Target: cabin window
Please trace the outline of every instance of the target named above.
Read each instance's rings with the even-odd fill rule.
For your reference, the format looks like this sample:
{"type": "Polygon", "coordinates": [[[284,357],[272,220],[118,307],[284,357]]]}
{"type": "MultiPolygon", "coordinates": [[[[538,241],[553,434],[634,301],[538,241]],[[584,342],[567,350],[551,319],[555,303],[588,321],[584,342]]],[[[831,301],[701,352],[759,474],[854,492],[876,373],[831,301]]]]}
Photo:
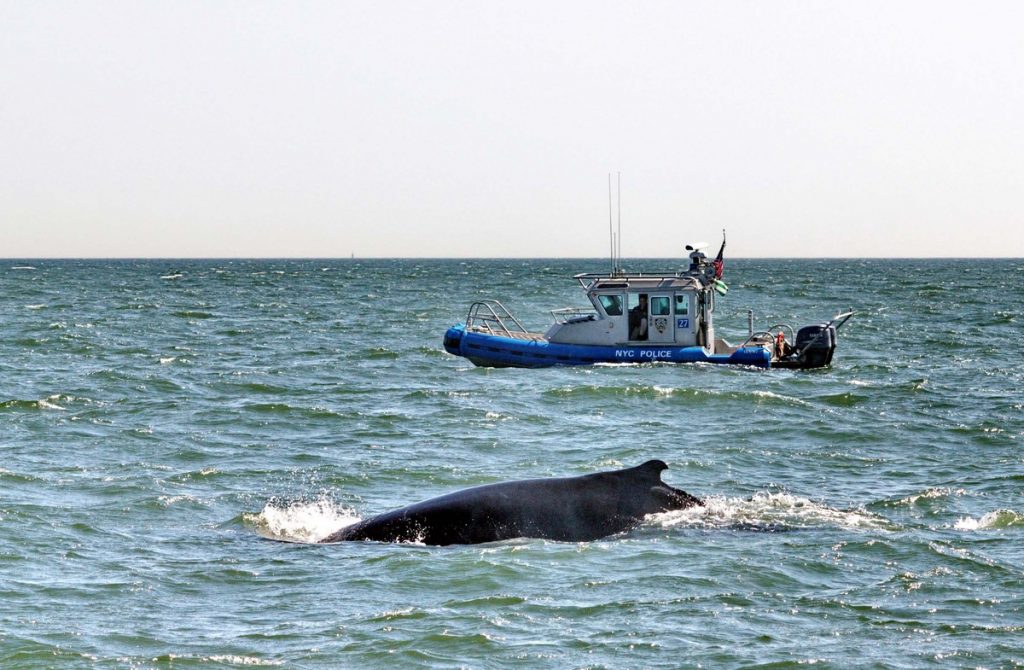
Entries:
{"type": "Polygon", "coordinates": [[[650,305],[650,311],[652,316],[666,316],[670,314],[670,298],[667,296],[656,296],[651,298],[650,305]]]}
{"type": "Polygon", "coordinates": [[[621,316],[623,312],[622,297],[621,295],[614,294],[612,295],[599,295],[598,298],[601,305],[605,312],[609,316],[621,316]]]}
{"type": "Polygon", "coordinates": [[[678,315],[684,316],[688,315],[689,309],[689,295],[684,294],[675,296],[675,314],[678,315]]]}

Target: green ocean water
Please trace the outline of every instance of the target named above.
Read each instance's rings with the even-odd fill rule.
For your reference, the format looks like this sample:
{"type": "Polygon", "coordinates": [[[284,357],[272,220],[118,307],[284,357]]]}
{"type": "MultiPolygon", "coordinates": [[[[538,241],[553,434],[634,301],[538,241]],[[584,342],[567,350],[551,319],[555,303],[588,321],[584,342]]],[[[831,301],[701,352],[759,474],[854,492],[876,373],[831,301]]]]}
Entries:
{"type": "MultiPolygon", "coordinates": [[[[717,302],[717,332],[733,342],[745,338],[749,308],[759,326],[815,323],[852,307],[831,369],[801,372],[693,365],[622,365],[534,370],[482,369],[443,352],[441,337],[475,299],[498,298],[532,330],[545,330],[551,309],[586,304],[572,273],[604,270],[605,260],[292,260],[0,261],[0,668],[460,667],[633,668],[822,667],[826,668],[1017,667],[1024,665],[1024,404],[1024,260],[726,260],[729,294],[717,302]],[[527,477],[570,476],[638,464],[652,457],[669,463],[664,481],[708,499],[708,506],[651,517],[633,532],[583,544],[525,540],[464,547],[309,543],[359,518],[468,486],[527,477]]],[[[662,270],[676,261],[636,261],[629,270],[662,270]]]]}

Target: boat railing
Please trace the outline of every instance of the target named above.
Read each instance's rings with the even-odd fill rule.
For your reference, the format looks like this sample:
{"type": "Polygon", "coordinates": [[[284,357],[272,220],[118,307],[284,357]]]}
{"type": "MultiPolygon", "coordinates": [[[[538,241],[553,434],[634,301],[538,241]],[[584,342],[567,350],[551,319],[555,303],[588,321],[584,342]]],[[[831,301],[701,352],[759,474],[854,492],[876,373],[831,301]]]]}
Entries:
{"type": "Polygon", "coordinates": [[[573,276],[585,290],[599,282],[607,282],[607,286],[611,287],[616,283],[621,283],[624,289],[628,284],[629,280],[634,279],[657,280],[657,279],[674,281],[681,280],[690,280],[698,289],[704,285],[703,279],[705,275],[701,273],[696,273],[686,270],[666,271],[631,272],[619,271],[615,273],[581,273],[573,276]]]}
{"type": "Polygon", "coordinates": [[[499,301],[491,299],[473,302],[469,310],[466,321],[466,330],[474,329],[497,335],[503,335],[507,337],[515,337],[514,333],[529,333],[517,318],[512,315],[499,301]]]}
{"type": "MultiPolygon", "coordinates": [[[[765,339],[774,339],[776,329],[783,331],[789,330],[789,341],[795,343],[795,332],[793,328],[787,324],[776,324],[765,330],[752,332],[749,336],[738,348],[742,348],[755,341],[761,342],[765,339]]],[[[817,342],[829,328],[833,326],[837,329],[844,325],[854,314],[854,310],[849,311],[838,314],[830,320],[814,338],[805,344],[803,348],[796,352],[797,356],[817,342]]]]}
{"type": "Polygon", "coordinates": [[[581,307],[568,307],[559,309],[551,310],[551,314],[556,324],[576,323],[586,321],[591,321],[597,319],[597,312],[591,308],[581,307]]]}
{"type": "Polygon", "coordinates": [[[575,279],[580,280],[595,279],[614,280],[636,278],[679,278],[690,276],[688,271],[678,270],[662,270],[664,271],[631,272],[621,271],[614,273],[579,273],[573,276],[575,279]]]}

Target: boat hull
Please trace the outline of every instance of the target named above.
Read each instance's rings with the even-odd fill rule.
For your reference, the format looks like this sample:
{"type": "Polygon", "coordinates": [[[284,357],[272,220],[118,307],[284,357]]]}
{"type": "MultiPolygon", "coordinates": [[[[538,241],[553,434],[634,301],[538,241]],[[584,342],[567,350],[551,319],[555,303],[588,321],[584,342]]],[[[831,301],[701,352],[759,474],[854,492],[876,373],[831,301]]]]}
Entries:
{"type": "Polygon", "coordinates": [[[465,357],[480,367],[519,367],[532,368],[579,365],[591,365],[597,363],[642,363],[646,362],[707,363],[771,367],[771,354],[762,346],[743,347],[730,354],[714,354],[701,347],[668,345],[637,345],[603,346],[553,343],[543,338],[529,338],[510,337],[465,329],[465,325],[457,325],[448,329],[443,340],[447,353],[465,357]]]}

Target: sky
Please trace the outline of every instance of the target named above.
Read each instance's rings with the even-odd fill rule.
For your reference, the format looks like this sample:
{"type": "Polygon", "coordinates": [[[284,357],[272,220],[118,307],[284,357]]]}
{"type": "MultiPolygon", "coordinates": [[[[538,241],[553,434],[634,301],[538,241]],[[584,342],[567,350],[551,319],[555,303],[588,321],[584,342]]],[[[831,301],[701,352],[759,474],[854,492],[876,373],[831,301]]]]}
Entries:
{"type": "Polygon", "coordinates": [[[52,1],[0,1],[0,257],[607,257],[609,250],[609,174],[621,182],[621,248],[623,257],[681,257],[684,244],[705,240],[715,251],[725,228],[730,257],[1023,257],[1024,246],[1024,2],[871,1],[829,2],[552,1],[474,2],[52,1]]]}

